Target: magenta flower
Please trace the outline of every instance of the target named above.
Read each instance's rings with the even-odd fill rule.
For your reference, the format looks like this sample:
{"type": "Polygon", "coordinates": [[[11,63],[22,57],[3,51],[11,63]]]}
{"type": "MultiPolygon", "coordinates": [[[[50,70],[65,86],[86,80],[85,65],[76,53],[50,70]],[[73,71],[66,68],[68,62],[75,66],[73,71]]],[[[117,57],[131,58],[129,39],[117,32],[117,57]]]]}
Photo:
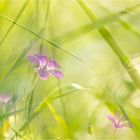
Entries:
{"type": "Polygon", "coordinates": [[[61,79],[63,76],[63,74],[58,70],[56,70],[60,68],[60,66],[57,62],[53,60],[49,60],[46,56],[40,55],[35,55],[33,56],[28,56],[29,61],[31,61],[35,66],[34,70],[38,73],[40,78],[43,80],[44,80],[48,79],[50,75],[52,75],[56,77],[57,79],[61,79]]]}
{"type": "Polygon", "coordinates": [[[113,125],[115,129],[124,127],[128,127],[132,128],[132,124],[131,126],[130,122],[127,121],[124,117],[119,115],[119,113],[116,113],[115,116],[109,115],[107,117],[113,124],[113,125]]]}
{"type": "Polygon", "coordinates": [[[8,95],[4,94],[6,95],[0,95],[0,102],[4,104],[6,104],[10,102],[12,98],[12,96],[11,96],[7,94],[8,95]]]}

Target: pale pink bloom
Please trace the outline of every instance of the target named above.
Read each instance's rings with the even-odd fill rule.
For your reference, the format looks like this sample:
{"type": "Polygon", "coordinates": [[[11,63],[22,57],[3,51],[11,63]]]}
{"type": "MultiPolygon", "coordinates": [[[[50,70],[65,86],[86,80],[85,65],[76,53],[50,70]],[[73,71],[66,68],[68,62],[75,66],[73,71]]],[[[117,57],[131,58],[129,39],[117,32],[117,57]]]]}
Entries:
{"type": "Polygon", "coordinates": [[[0,95],[0,102],[6,104],[10,102],[12,98],[13,97],[7,94],[2,94],[4,95],[0,95]]]}
{"type": "Polygon", "coordinates": [[[107,118],[112,122],[115,129],[124,127],[128,127],[132,128],[132,126],[128,120],[126,120],[122,115],[121,117],[119,113],[117,113],[113,116],[114,115],[108,115],[107,118]]]}
{"type": "Polygon", "coordinates": [[[50,75],[52,75],[56,77],[57,79],[61,79],[63,76],[62,71],[61,73],[58,69],[60,68],[60,66],[57,62],[53,60],[49,60],[46,56],[38,54],[39,55],[28,56],[28,58],[35,66],[34,70],[37,72],[40,78],[40,79],[44,80],[48,79],[50,75]]]}

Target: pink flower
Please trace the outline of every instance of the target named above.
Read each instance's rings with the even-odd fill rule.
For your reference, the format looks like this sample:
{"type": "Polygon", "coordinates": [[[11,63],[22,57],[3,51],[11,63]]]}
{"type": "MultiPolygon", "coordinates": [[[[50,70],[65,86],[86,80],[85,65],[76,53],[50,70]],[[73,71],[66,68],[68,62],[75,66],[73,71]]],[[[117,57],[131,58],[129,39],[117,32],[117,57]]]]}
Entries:
{"type": "Polygon", "coordinates": [[[41,79],[44,80],[48,79],[50,75],[52,75],[56,77],[57,79],[61,79],[63,76],[63,74],[58,70],[56,70],[60,68],[60,66],[57,62],[53,60],[49,60],[46,56],[42,55],[35,55],[33,56],[28,56],[29,61],[31,61],[35,66],[34,70],[36,71],[41,79]]]}
{"type": "Polygon", "coordinates": [[[0,95],[0,102],[4,104],[6,104],[10,102],[12,98],[13,97],[7,94],[2,94],[4,95],[0,95]]]}
{"type": "Polygon", "coordinates": [[[122,115],[121,117],[119,113],[116,113],[114,116],[110,115],[107,116],[108,119],[112,122],[115,129],[124,127],[128,127],[132,128],[132,126],[129,121],[128,123],[128,119],[127,121],[122,115]]]}

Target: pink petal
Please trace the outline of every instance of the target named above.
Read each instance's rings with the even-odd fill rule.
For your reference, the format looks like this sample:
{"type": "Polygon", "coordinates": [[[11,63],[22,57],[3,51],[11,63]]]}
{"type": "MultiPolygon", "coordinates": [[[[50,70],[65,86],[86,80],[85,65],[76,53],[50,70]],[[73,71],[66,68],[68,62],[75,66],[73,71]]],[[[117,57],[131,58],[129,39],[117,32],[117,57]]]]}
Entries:
{"type": "Polygon", "coordinates": [[[45,71],[41,69],[41,70],[38,71],[40,78],[40,79],[45,80],[47,80],[49,76],[47,71],[45,71]]]}
{"type": "Polygon", "coordinates": [[[34,56],[28,56],[28,60],[32,62],[33,64],[38,65],[39,63],[38,58],[34,56]]]}
{"type": "Polygon", "coordinates": [[[7,104],[12,98],[12,96],[8,95],[0,95],[0,102],[3,103],[7,104]]]}
{"type": "Polygon", "coordinates": [[[56,61],[52,60],[50,60],[48,64],[48,67],[60,68],[60,66],[56,61]]]}
{"type": "Polygon", "coordinates": [[[64,76],[60,71],[56,70],[52,72],[51,73],[58,79],[60,79],[64,76]]]}
{"type": "Polygon", "coordinates": [[[37,57],[40,62],[44,63],[48,63],[48,58],[46,56],[38,54],[34,55],[37,57]]]}
{"type": "Polygon", "coordinates": [[[112,115],[108,115],[107,118],[114,123],[116,123],[114,117],[112,115]]]}

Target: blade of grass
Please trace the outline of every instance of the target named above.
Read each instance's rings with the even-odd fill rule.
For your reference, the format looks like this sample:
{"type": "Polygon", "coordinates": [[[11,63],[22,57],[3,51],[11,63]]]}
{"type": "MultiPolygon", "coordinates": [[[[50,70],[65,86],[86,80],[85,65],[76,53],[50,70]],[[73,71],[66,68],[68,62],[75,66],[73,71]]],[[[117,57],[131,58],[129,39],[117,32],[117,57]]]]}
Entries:
{"type": "MultiPolygon", "coordinates": [[[[30,116],[32,111],[33,103],[34,92],[37,85],[38,79],[36,73],[33,78],[31,89],[28,94],[26,99],[25,100],[25,104],[26,110],[25,111],[26,119],[28,120],[30,116]]],[[[30,136],[31,132],[30,124],[28,124],[27,128],[29,133],[29,138],[32,139],[32,137],[31,134],[30,136]]]]}
{"type": "Polygon", "coordinates": [[[48,0],[47,1],[46,7],[47,7],[45,19],[44,22],[45,20],[43,27],[45,28],[48,20],[50,8],[50,2],[52,1],[48,0]]]}
{"type": "MultiPolygon", "coordinates": [[[[8,77],[9,77],[12,72],[14,72],[15,69],[22,64],[23,61],[28,52],[33,48],[31,47],[35,47],[34,46],[37,42],[38,40],[33,39],[28,45],[17,58],[10,67],[8,71],[7,71],[5,75],[2,75],[4,76],[0,79],[3,80],[8,77]]],[[[45,17],[43,29],[42,27],[39,32],[41,35],[44,31],[44,27],[45,28],[48,17],[48,13],[49,11],[48,10],[49,6],[49,2],[48,0],[47,10],[45,14],[45,17]]]]}
{"type": "Polygon", "coordinates": [[[13,129],[11,130],[15,132],[15,135],[21,137],[19,138],[23,138],[23,137],[18,131],[11,127],[9,128],[13,129]]]}
{"type": "Polygon", "coordinates": [[[13,61],[13,63],[7,72],[3,75],[2,76],[0,79],[3,80],[10,76],[11,73],[14,72],[14,71],[17,67],[21,65],[26,55],[36,43],[34,40],[32,41],[28,44],[28,45],[23,51],[17,58],[15,61],[14,63],[13,61]]]}
{"type": "Polygon", "coordinates": [[[10,18],[0,13],[0,17],[1,17],[9,21],[23,29],[34,35],[39,38],[43,40],[47,43],[59,49],[68,54],[72,56],[78,60],[82,62],[83,62],[80,58],[73,54],[63,48],[59,46],[55,43],[47,39],[41,35],[35,32],[34,32],[31,30],[20,24],[19,24],[10,18]]]}
{"type": "MultiPolygon", "coordinates": [[[[18,130],[18,132],[22,131],[28,127],[29,123],[31,123],[32,120],[36,118],[35,117],[39,115],[39,113],[47,107],[48,107],[50,111],[53,115],[57,123],[65,130],[67,135],[68,135],[68,128],[65,122],[53,107],[52,108],[51,102],[55,100],[56,99],[69,95],[75,92],[77,90],[72,90],[64,94],[55,96],[51,95],[45,98],[34,110],[30,115],[28,119],[29,120],[26,120],[23,124],[18,130]]],[[[14,138],[14,134],[11,138],[12,139],[14,138]]],[[[56,93],[56,91],[52,92],[55,93],[56,93]]]]}
{"type": "MultiPolygon", "coordinates": [[[[48,40],[49,39],[46,39],[41,35],[37,33],[36,33],[22,25],[19,24],[14,21],[6,16],[0,13],[0,17],[4,17],[3,18],[8,20],[8,21],[12,22],[21,28],[29,32],[34,35],[40,39],[41,39],[47,43],[48,43],[53,46],[68,54],[80,62],[86,65],[88,66],[86,67],[88,67],[97,74],[97,72],[89,65],[88,64],[88,63],[84,61],[75,55],[70,52],[59,46],[53,42],[48,40]]],[[[42,30],[43,32],[43,29],[42,30]]]]}
{"type": "MultiPolygon", "coordinates": [[[[93,31],[93,29],[98,29],[107,24],[111,24],[111,23],[119,20],[120,22],[120,19],[119,18],[124,15],[125,15],[134,10],[140,6],[140,4],[130,7],[118,12],[119,13],[110,13],[110,15],[105,17],[101,19],[97,19],[93,21],[95,22],[91,23],[90,23],[78,28],[79,29],[75,29],[75,30],[64,34],[58,37],[57,36],[57,40],[61,42],[61,43],[66,42],[68,42],[82,35],[83,34],[87,33],[91,31],[93,31]]],[[[131,28],[128,23],[127,26],[125,22],[121,23],[125,25],[122,25],[126,27],[124,28],[129,28],[134,32],[137,34],[139,33],[135,30],[134,29],[131,25],[131,28]]]]}
{"type": "Polygon", "coordinates": [[[137,138],[137,140],[139,140],[140,138],[139,132],[137,130],[134,125],[135,124],[132,124],[132,122],[128,116],[126,112],[122,106],[117,96],[112,92],[111,93],[115,100],[120,109],[123,114],[123,115],[127,121],[128,120],[130,123],[130,125],[132,125],[132,128],[137,138]]]}
{"type": "MultiPolygon", "coordinates": [[[[140,31],[135,27],[130,24],[126,21],[123,20],[119,18],[118,20],[121,25],[126,29],[130,31],[137,36],[140,37],[140,31]]],[[[111,11],[104,6],[100,4],[99,6],[103,9],[110,14],[113,14],[111,11]]]]}
{"type": "MultiPolygon", "coordinates": [[[[95,113],[97,109],[97,108],[102,107],[100,106],[104,103],[106,107],[110,110],[113,111],[113,112],[119,109],[121,113],[122,113],[126,120],[128,120],[129,123],[133,126],[134,126],[134,125],[131,120],[129,116],[127,114],[121,103],[119,99],[112,90],[111,88],[114,82],[113,78],[110,82],[110,79],[108,82],[103,89],[103,90],[98,91],[101,93],[100,97],[98,97],[99,101],[99,102],[96,106],[92,113],[88,123],[90,125],[92,125],[95,120],[94,115],[95,117],[95,113]],[[116,110],[116,106],[117,105],[118,108],[118,109],[117,108],[116,110]],[[117,104],[116,105],[115,104],[114,106],[114,102],[117,104]],[[112,102],[110,105],[110,101],[112,102]],[[113,106],[113,110],[112,110],[112,106],[113,106]]],[[[137,139],[139,139],[139,135],[137,134],[139,134],[135,128],[134,127],[132,127],[136,136],[137,139]]],[[[115,91],[116,93],[117,91],[120,87],[122,85],[119,85],[115,91]]]]}
{"type": "Polygon", "coordinates": [[[24,108],[25,109],[21,109],[11,112],[5,113],[1,115],[0,116],[0,121],[2,121],[2,120],[14,115],[18,113],[20,113],[24,111],[26,109],[24,108]]]}
{"type": "MultiPolygon", "coordinates": [[[[29,124],[45,107],[48,107],[50,111],[53,115],[53,116],[58,124],[67,132],[68,132],[67,128],[68,129],[66,124],[59,114],[57,112],[52,106],[50,102],[50,97],[49,99],[48,97],[44,99],[36,108],[33,112],[32,114],[31,112],[31,114],[27,121],[26,120],[20,128],[19,130],[18,128],[18,132],[22,131],[27,128],[29,124]]],[[[13,139],[14,139],[14,135],[10,138],[13,139]]]]}
{"type": "MultiPolygon", "coordinates": [[[[100,33],[107,42],[109,45],[113,50],[119,58],[121,62],[126,69],[133,81],[138,88],[140,88],[140,78],[138,73],[131,62],[129,58],[120,48],[111,35],[106,28],[102,27],[104,28],[99,29],[99,31],[100,33]],[[131,71],[130,69],[131,67],[131,71]],[[133,68],[133,72],[132,70],[133,68]]],[[[79,3],[83,9],[85,11],[92,21],[95,21],[93,20],[97,18],[96,17],[90,10],[83,2],[84,1],[78,0],[79,3]]],[[[122,112],[126,118],[126,119],[130,120],[128,116],[121,105],[116,96],[113,95],[115,99],[117,104],[122,112]]],[[[136,130],[137,129],[133,129],[138,139],[139,139],[139,135],[136,130]]]]}
{"type": "Polygon", "coordinates": [[[59,46],[53,42],[52,42],[47,39],[46,39],[41,35],[37,33],[36,33],[22,25],[19,24],[6,16],[0,13],[0,17],[2,17],[7,20],[14,23],[15,24],[21,28],[29,32],[39,38],[43,40],[53,46],[59,49],[68,54],[72,56],[76,59],[78,60],[89,67],[90,67],[90,70],[91,68],[94,72],[96,71],[85,62],[81,59],[75,55],[64,49],[59,46]]]}
{"type": "MultiPolygon", "coordinates": [[[[109,108],[110,108],[110,106],[108,98],[111,99],[113,99],[113,102],[115,102],[118,108],[123,115],[125,119],[129,122],[132,127],[133,131],[136,136],[137,140],[139,140],[140,137],[139,134],[136,129],[130,118],[126,112],[119,99],[116,95],[112,90],[110,86],[108,84],[107,87],[106,87],[104,92],[105,94],[103,95],[106,95],[105,99],[106,97],[106,101],[104,102],[106,106],[109,108]]],[[[117,91],[120,87],[120,84],[119,87],[118,86],[117,91]]],[[[104,98],[102,98],[103,100],[104,101],[104,98]]]]}
{"type": "Polygon", "coordinates": [[[39,5],[37,4],[39,4],[38,0],[34,1],[36,2],[36,8],[35,13],[36,11],[35,17],[36,21],[35,19],[36,23],[36,29],[38,29],[38,25],[39,21],[38,23],[39,19],[39,13],[38,15],[39,11],[39,5]]]}
{"type": "Polygon", "coordinates": [[[51,99],[52,101],[56,99],[70,95],[77,91],[78,90],[73,89],[75,90],[72,90],[64,94],[59,95],[51,97],[51,99]]]}
{"type": "MultiPolygon", "coordinates": [[[[60,96],[59,95],[60,99],[59,97],[60,105],[60,107],[62,111],[62,115],[67,126],[69,127],[68,124],[68,120],[67,117],[68,119],[67,115],[68,113],[67,112],[66,103],[64,98],[61,98],[61,95],[63,95],[62,91],[63,93],[61,86],[61,82],[58,78],[57,80],[57,83],[56,83],[59,90],[58,91],[58,92],[60,96]]],[[[49,33],[49,39],[52,40],[56,40],[53,34],[54,30],[53,24],[54,26],[53,21],[53,19],[52,21],[50,17],[49,27],[49,31],[48,29],[49,33]]],[[[52,57],[52,58],[55,62],[56,51],[55,47],[51,47],[52,57]]]]}
{"type": "MultiPolygon", "coordinates": [[[[28,0],[26,1],[25,2],[23,6],[20,10],[18,14],[15,19],[15,21],[16,23],[24,11],[29,1],[30,0],[28,0]]],[[[12,23],[10,27],[8,29],[5,34],[0,41],[0,45],[2,45],[2,44],[10,32],[14,26],[15,24],[12,23]]]]}
{"type": "MultiPolygon", "coordinates": [[[[136,86],[140,89],[140,76],[134,65],[132,63],[130,59],[127,55],[121,48],[114,39],[108,30],[104,27],[101,28],[97,30],[99,31],[99,32],[104,39],[109,45],[109,47],[111,47],[114,52],[118,57],[120,61],[126,70],[136,86]]],[[[82,0],[78,0],[78,2],[81,7],[91,20],[94,24],[94,20],[98,19],[97,18],[93,13],[82,0]]]]}
{"type": "Polygon", "coordinates": [[[29,117],[30,116],[33,103],[34,92],[38,82],[38,78],[36,74],[35,74],[32,82],[32,86],[29,92],[25,101],[26,102],[27,114],[26,115],[28,119],[29,117]]]}

